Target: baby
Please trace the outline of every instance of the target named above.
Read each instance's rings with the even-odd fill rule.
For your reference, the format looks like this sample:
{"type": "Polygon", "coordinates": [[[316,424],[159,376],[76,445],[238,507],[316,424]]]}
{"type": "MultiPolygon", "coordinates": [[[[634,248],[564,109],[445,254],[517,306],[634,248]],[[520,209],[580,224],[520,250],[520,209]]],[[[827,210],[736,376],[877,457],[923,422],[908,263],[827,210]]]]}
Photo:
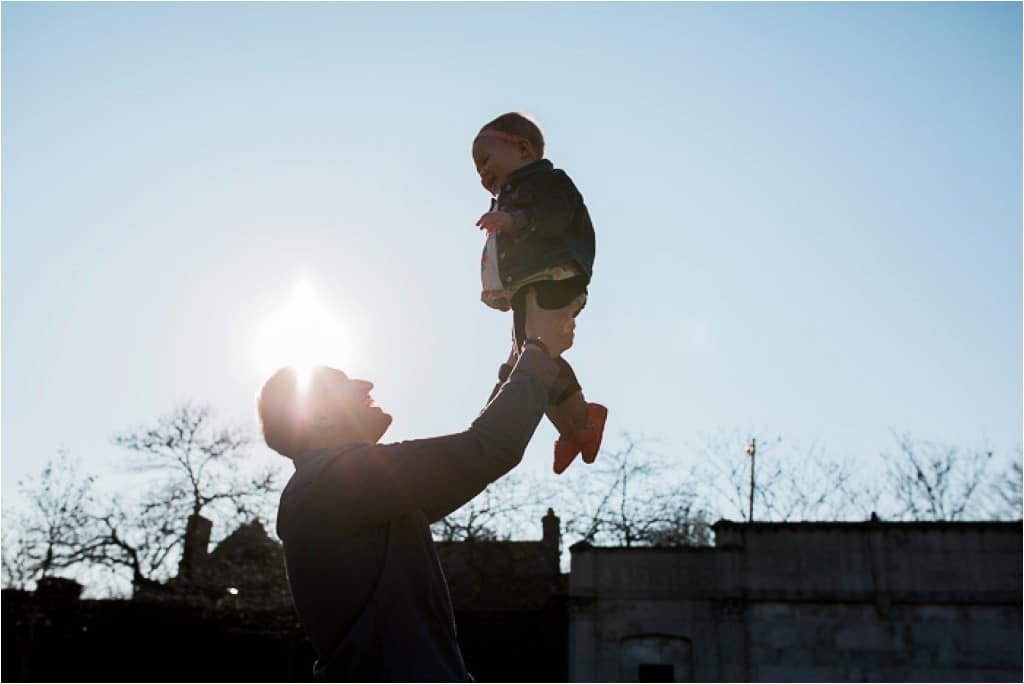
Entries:
{"type": "MultiPolygon", "coordinates": [[[[482,299],[487,305],[502,311],[513,310],[513,350],[500,375],[504,381],[524,344],[526,291],[534,289],[539,306],[548,309],[562,308],[576,301],[581,310],[585,304],[595,255],[595,234],[584,200],[568,175],[544,158],[544,138],[536,123],[520,113],[506,113],[483,126],[473,142],[472,156],[482,184],[492,197],[491,209],[475,224],[488,232],[482,260],[482,299]]],[[[600,404],[586,402],[573,370],[563,358],[557,358],[561,373],[550,394],[546,414],[560,434],[554,445],[554,473],[561,474],[581,452],[585,463],[592,463],[598,454],[608,409],[600,404]]]]}

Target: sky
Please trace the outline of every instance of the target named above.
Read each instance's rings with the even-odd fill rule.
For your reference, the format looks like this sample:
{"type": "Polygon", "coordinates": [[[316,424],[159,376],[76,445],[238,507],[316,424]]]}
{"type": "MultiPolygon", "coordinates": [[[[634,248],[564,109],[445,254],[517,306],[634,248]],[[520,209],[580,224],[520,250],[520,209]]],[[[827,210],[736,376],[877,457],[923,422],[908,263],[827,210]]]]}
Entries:
{"type": "MultiPolygon", "coordinates": [[[[549,158],[573,178],[585,198],[598,235],[594,277],[569,358],[589,399],[610,407],[605,445],[614,450],[624,432],[652,440],[680,472],[693,465],[708,434],[772,437],[853,461],[866,477],[883,478],[879,454],[896,449],[892,432],[1017,458],[1022,432],[1022,4],[470,3],[3,3],[2,7],[2,376],[2,485],[4,508],[24,506],[16,486],[62,448],[113,487],[129,487],[113,434],[151,423],[184,401],[209,404],[218,420],[257,431],[253,394],[284,353],[267,351],[297,287],[305,287],[332,328],[322,334],[323,361],[375,382],[374,399],[395,418],[386,441],[464,430],[482,407],[509,346],[511,318],[479,303],[481,234],[473,224],[489,205],[470,160],[470,144],[480,126],[504,111],[525,111],[540,121],[549,158]]],[[[553,427],[541,423],[521,472],[549,479],[553,427]]],[[[289,471],[286,461],[256,443],[250,461],[289,471]]]]}

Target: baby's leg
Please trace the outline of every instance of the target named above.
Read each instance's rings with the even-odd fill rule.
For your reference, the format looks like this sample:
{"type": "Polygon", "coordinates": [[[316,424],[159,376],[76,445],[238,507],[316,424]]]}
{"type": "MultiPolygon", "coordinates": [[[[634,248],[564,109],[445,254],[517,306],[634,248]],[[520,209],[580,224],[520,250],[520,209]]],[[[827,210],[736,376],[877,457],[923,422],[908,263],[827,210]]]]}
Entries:
{"type": "MultiPolygon", "coordinates": [[[[586,427],[588,419],[588,408],[573,370],[562,356],[556,359],[559,366],[559,376],[550,391],[548,404],[545,413],[560,435],[567,440],[564,450],[568,453],[568,444],[579,429],[586,427]]],[[[537,292],[538,304],[545,309],[561,308],[573,303],[578,307],[574,314],[578,314],[586,302],[586,280],[581,277],[565,281],[545,281],[529,286],[537,292]]],[[[525,339],[525,288],[512,299],[514,346],[521,345],[525,339]]],[[[556,464],[556,472],[561,472],[560,468],[556,464]]]]}
{"type": "Polygon", "coordinates": [[[560,405],[549,405],[546,410],[546,414],[550,421],[556,428],[562,437],[571,437],[578,428],[586,427],[587,407],[582,392],[577,392],[560,405]]]}
{"type": "Polygon", "coordinates": [[[585,427],[587,422],[587,405],[578,381],[571,367],[564,358],[560,357],[556,360],[559,365],[559,374],[552,392],[551,400],[546,410],[546,414],[561,436],[570,437],[579,429],[585,427]]]}
{"type": "Polygon", "coordinates": [[[559,358],[560,373],[552,390],[558,393],[549,395],[552,399],[546,411],[549,418],[559,431],[560,437],[555,446],[555,472],[559,473],[566,468],[577,453],[582,453],[584,463],[592,463],[597,456],[601,444],[608,411],[605,406],[586,402],[579,384],[572,369],[563,358],[559,358]]]}

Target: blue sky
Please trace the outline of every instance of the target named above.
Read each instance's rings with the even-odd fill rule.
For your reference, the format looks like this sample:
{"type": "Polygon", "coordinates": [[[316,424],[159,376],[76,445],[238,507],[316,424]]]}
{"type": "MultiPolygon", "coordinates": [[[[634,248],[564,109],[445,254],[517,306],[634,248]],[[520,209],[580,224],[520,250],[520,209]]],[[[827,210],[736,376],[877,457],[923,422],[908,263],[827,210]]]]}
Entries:
{"type": "MultiPolygon", "coordinates": [[[[584,194],[597,230],[598,253],[590,299],[570,355],[588,397],[609,405],[609,446],[622,430],[659,440],[661,451],[683,470],[706,434],[724,431],[783,436],[789,444],[818,446],[880,475],[878,454],[893,447],[890,430],[1015,457],[1022,431],[1021,7],[1020,3],[698,4],[3,3],[2,10],[2,470],[5,505],[17,504],[16,483],[61,448],[115,482],[124,460],[109,438],[117,431],[147,423],[185,399],[211,403],[220,419],[256,428],[252,399],[267,370],[253,350],[258,331],[304,276],[347,338],[326,360],[377,383],[374,398],[395,417],[390,440],[459,431],[475,417],[507,352],[510,320],[478,302],[481,235],[472,224],[488,206],[469,159],[471,137],[484,122],[507,110],[527,111],[541,122],[549,157],[572,176],[584,194]]],[[[544,422],[527,455],[523,471],[547,477],[554,430],[544,422]]],[[[257,445],[252,461],[287,465],[257,445]]]]}

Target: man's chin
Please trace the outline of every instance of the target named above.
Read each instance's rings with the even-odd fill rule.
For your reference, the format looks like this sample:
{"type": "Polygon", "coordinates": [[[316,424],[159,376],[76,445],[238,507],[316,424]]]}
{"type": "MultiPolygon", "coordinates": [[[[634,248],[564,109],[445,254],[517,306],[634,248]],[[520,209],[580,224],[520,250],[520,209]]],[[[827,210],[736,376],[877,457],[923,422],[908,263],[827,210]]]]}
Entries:
{"type": "Polygon", "coordinates": [[[378,433],[377,438],[375,442],[380,440],[386,432],[390,426],[393,419],[391,415],[383,412],[381,414],[381,424],[378,429],[378,433]]]}

